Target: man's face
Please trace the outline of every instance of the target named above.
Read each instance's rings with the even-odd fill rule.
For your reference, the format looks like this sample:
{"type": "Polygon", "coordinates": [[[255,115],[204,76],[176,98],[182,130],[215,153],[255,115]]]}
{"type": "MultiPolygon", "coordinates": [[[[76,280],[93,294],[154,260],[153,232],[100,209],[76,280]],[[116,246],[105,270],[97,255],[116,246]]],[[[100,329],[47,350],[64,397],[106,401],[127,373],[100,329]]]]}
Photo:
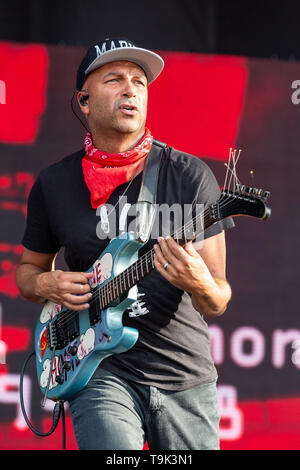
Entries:
{"type": "Polygon", "coordinates": [[[147,110],[147,99],[148,95],[147,86],[147,79],[143,70],[137,65],[131,62],[125,61],[117,61],[103,66],[91,73],[87,78],[82,88],[89,92],[88,105],[82,109],[87,116],[92,131],[101,132],[105,132],[111,135],[115,133],[134,134],[138,135],[145,126],[147,110]]]}

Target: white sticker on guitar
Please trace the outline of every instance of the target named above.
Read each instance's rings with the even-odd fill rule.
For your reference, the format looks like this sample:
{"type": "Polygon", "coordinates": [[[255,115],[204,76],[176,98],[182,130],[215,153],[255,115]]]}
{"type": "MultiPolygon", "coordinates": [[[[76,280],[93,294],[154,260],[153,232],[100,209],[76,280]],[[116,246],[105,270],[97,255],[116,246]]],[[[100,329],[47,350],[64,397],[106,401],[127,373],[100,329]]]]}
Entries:
{"type": "Polygon", "coordinates": [[[47,322],[51,320],[62,310],[62,306],[58,304],[56,304],[52,302],[47,302],[44,307],[41,313],[40,317],[40,321],[42,324],[47,322]]]}
{"type": "Polygon", "coordinates": [[[105,253],[101,259],[96,261],[93,266],[93,272],[94,274],[90,282],[91,287],[95,287],[111,277],[113,261],[113,257],[112,257],[111,253],[105,253]]]}
{"type": "MultiPolygon", "coordinates": [[[[40,385],[42,388],[46,388],[47,386],[49,375],[51,373],[50,370],[51,361],[50,359],[46,359],[43,364],[43,371],[40,377],[40,385]]],[[[50,380],[49,390],[57,386],[56,377],[59,373],[59,358],[55,355],[53,367],[52,376],[50,380]]]]}
{"type": "Polygon", "coordinates": [[[89,328],[80,338],[80,343],[78,347],[77,354],[78,359],[81,360],[86,356],[94,349],[95,341],[95,333],[93,328],[89,328]]]}
{"type": "MultiPolygon", "coordinates": [[[[129,317],[135,317],[147,314],[149,311],[146,306],[145,302],[143,302],[140,300],[136,300],[135,302],[131,304],[128,310],[129,317]]],[[[138,293],[137,295],[138,299],[140,297],[142,297],[146,294],[142,293],[138,293]]]]}

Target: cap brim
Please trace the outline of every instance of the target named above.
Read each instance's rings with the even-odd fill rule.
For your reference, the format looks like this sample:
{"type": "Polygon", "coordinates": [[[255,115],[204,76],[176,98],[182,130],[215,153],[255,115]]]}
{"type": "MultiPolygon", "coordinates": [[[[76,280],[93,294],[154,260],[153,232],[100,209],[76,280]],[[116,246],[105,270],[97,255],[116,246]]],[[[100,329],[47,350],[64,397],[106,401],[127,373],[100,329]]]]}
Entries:
{"type": "Polygon", "coordinates": [[[121,48],[117,48],[106,52],[102,55],[96,58],[85,71],[85,77],[91,72],[108,63],[123,60],[132,62],[140,66],[144,71],[147,77],[148,81],[148,85],[156,79],[164,68],[164,62],[162,58],[157,54],[151,51],[142,48],[132,47],[125,47],[121,48]]]}

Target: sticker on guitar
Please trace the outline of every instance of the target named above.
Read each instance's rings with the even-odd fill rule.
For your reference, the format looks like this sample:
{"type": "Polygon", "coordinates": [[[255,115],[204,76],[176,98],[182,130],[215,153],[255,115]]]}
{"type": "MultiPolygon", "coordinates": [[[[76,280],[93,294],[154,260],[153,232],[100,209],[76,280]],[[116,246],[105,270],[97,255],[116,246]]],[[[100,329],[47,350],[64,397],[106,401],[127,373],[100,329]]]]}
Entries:
{"type": "Polygon", "coordinates": [[[93,266],[93,276],[90,281],[90,286],[93,288],[102,283],[111,277],[113,261],[113,257],[112,257],[111,253],[105,253],[101,259],[96,261],[93,266]]]}
{"type": "Polygon", "coordinates": [[[85,333],[81,335],[80,339],[80,343],[78,347],[77,354],[78,359],[81,360],[86,356],[94,349],[95,345],[95,333],[93,328],[89,328],[85,333]]]}
{"type": "Polygon", "coordinates": [[[139,298],[145,296],[145,294],[143,293],[139,293],[138,291],[137,296],[137,300],[133,303],[131,305],[128,309],[128,313],[129,317],[136,317],[144,315],[148,313],[149,313],[149,311],[144,301],[139,300],[139,298]]]}
{"type": "MultiPolygon", "coordinates": [[[[46,388],[50,372],[51,361],[50,359],[46,359],[43,364],[43,372],[41,373],[40,380],[40,385],[42,388],[46,388]]],[[[59,357],[55,355],[54,360],[54,366],[52,372],[50,381],[49,390],[57,386],[56,377],[59,375],[60,371],[60,364],[59,357]]]]}
{"type": "MultiPolygon", "coordinates": [[[[95,347],[95,333],[93,328],[88,328],[85,333],[81,335],[80,339],[80,343],[77,350],[77,357],[79,361],[80,361],[90,353],[95,347]]],[[[53,369],[50,381],[49,390],[57,386],[56,377],[60,375],[62,370],[63,370],[62,365],[67,357],[69,360],[69,356],[67,356],[67,352],[65,349],[64,353],[54,357],[53,369]]],[[[50,372],[51,361],[48,357],[43,363],[43,370],[40,376],[40,386],[44,388],[48,385],[47,384],[50,372]]],[[[78,367],[79,363],[76,359],[76,363],[71,367],[78,367]]]]}
{"type": "Polygon", "coordinates": [[[41,313],[40,317],[40,321],[42,324],[47,322],[51,320],[62,310],[62,306],[58,304],[56,304],[52,302],[47,302],[44,307],[41,313]]]}
{"type": "Polygon", "coordinates": [[[40,350],[41,356],[41,358],[42,360],[45,353],[46,349],[48,345],[47,330],[47,329],[48,328],[44,327],[41,332],[39,340],[40,350]]]}

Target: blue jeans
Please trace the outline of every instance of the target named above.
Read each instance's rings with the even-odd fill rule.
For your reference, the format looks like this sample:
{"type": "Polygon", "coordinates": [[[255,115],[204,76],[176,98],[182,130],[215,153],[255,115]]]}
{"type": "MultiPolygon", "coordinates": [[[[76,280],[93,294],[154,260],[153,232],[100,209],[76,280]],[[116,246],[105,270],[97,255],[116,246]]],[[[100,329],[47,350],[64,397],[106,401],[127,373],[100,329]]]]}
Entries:
{"type": "Polygon", "coordinates": [[[217,406],[217,396],[216,381],[182,391],[167,391],[125,380],[103,369],[99,366],[87,386],[70,400],[70,407],[77,444],[80,450],[142,450],[146,440],[150,450],[219,450],[219,414],[217,406]]]}

